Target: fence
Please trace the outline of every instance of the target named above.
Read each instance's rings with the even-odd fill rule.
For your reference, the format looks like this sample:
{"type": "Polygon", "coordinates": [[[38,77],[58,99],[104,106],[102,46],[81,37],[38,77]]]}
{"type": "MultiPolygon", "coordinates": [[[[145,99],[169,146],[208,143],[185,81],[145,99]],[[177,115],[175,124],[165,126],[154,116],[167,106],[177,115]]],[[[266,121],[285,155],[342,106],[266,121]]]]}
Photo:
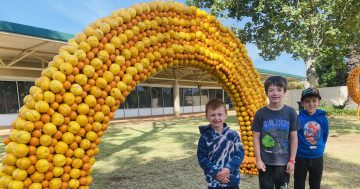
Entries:
{"type": "MultiPolygon", "coordinates": [[[[320,93],[322,98],[322,102],[326,105],[333,105],[337,106],[343,104],[347,98],[348,93],[347,86],[336,86],[338,87],[333,87],[319,88],[320,93]]],[[[296,102],[300,101],[301,93],[303,89],[294,89],[292,90],[288,90],[287,95],[285,99],[285,104],[286,104],[296,109],[298,109],[298,103],[296,102]]],[[[352,109],[356,109],[357,105],[358,104],[354,103],[350,98],[349,105],[348,103],[347,107],[352,109]]]]}

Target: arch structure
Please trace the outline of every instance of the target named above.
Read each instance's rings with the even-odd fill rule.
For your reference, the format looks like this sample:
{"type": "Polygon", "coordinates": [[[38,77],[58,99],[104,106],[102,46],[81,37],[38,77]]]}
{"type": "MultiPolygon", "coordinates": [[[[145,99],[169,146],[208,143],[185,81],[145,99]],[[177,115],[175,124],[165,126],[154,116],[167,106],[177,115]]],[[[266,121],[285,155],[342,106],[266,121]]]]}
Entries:
{"type": "Polygon", "coordinates": [[[95,155],[99,153],[100,138],[109,126],[109,121],[114,118],[114,113],[136,85],[164,69],[179,65],[195,67],[206,71],[220,83],[232,100],[240,126],[239,130],[246,154],[245,160],[241,167],[242,173],[257,174],[252,141],[251,123],[257,109],[265,105],[266,98],[260,77],[248,55],[245,47],[230,29],[221,25],[214,16],[208,15],[205,11],[176,2],[153,2],[139,4],[115,11],[109,16],[95,21],[60,48],[59,52],[42,72],[24,100],[24,104],[19,111],[18,117],[13,121],[11,133],[4,141],[6,145],[0,181],[0,188],[88,188],[92,182],[92,166],[95,162],[95,155]]]}
{"type": "Polygon", "coordinates": [[[356,67],[351,70],[347,79],[348,94],[356,104],[358,104],[356,116],[360,121],[360,94],[359,85],[360,71],[360,67],[356,67]]]}

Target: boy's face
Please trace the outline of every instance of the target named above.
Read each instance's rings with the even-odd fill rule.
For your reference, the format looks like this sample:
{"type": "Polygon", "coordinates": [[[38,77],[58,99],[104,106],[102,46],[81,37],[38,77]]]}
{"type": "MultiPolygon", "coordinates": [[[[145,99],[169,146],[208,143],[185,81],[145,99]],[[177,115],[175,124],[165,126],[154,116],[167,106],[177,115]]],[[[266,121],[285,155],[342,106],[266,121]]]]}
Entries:
{"type": "Polygon", "coordinates": [[[227,117],[224,107],[220,107],[216,109],[208,109],[206,117],[209,122],[214,129],[216,130],[222,128],[225,121],[227,117]]]}
{"type": "Polygon", "coordinates": [[[270,103],[281,103],[285,95],[285,92],[283,87],[275,86],[276,85],[273,85],[269,86],[267,93],[267,97],[269,98],[270,103]]]}
{"type": "Polygon", "coordinates": [[[320,105],[320,101],[318,97],[314,96],[310,96],[303,99],[302,104],[304,107],[305,111],[306,111],[311,115],[316,112],[317,107],[320,105]]]}

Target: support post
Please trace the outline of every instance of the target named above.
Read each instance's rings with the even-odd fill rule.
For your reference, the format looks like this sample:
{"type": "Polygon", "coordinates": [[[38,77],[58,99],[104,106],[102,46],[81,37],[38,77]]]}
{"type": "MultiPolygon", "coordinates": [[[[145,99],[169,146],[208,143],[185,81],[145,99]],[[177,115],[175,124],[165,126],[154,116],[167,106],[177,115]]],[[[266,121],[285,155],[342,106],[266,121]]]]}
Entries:
{"type": "Polygon", "coordinates": [[[173,89],[174,93],[173,95],[174,97],[174,114],[176,117],[180,117],[180,99],[179,88],[179,84],[175,79],[174,86],[174,91],[173,89]]]}

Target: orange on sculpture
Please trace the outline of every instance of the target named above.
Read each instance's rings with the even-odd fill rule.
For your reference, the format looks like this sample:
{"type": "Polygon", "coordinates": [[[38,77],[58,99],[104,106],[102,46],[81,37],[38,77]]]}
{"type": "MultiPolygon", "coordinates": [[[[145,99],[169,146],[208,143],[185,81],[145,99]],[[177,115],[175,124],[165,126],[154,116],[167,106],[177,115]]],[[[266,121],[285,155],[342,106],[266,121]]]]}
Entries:
{"type": "Polygon", "coordinates": [[[109,126],[109,122],[114,116],[114,112],[136,86],[136,85],[162,70],[179,65],[194,67],[206,71],[220,83],[231,99],[240,125],[239,131],[244,147],[246,156],[241,168],[241,173],[257,174],[253,149],[251,125],[256,110],[265,105],[266,98],[260,77],[247,53],[245,47],[230,29],[223,26],[214,17],[201,10],[175,2],[152,2],[139,4],[126,9],[117,10],[107,17],[99,19],[91,24],[60,48],[59,52],[42,72],[31,89],[29,95],[24,98],[24,104],[19,111],[19,115],[13,122],[10,137],[5,139],[6,149],[0,181],[0,188],[39,188],[43,187],[58,188],[88,188],[92,181],[91,175],[92,171],[91,165],[95,163],[95,156],[99,151],[100,138],[109,126]]]}

